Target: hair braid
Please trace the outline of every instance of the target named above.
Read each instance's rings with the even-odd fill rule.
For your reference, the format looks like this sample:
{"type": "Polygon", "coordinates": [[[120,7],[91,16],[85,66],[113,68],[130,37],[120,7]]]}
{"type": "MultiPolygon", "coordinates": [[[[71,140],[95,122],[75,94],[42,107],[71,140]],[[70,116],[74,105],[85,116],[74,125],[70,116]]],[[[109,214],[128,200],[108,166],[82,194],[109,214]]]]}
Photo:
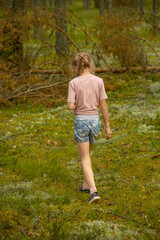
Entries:
{"type": "Polygon", "coordinates": [[[80,76],[81,75],[85,68],[89,68],[89,71],[93,73],[95,72],[94,65],[93,61],[90,55],[88,54],[90,53],[81,52],[80,53],[76,53],[73,58],[72,61],[72,65],[75,69],[77,76],[80,76]]]}

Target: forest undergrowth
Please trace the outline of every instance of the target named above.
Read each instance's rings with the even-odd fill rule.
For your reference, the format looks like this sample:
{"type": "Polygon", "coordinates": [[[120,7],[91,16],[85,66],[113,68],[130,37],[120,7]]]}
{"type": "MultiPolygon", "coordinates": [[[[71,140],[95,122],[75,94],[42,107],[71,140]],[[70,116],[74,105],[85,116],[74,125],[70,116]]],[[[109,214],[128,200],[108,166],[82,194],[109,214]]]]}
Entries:
{"type": "Polygon", "coordinates": [[[76,145],[73,139],[74,135],[74,113],[68,110],[66,104],[55,108],[49,108],[41,104],[32,106],[32,102],[24,106],[2,107],[0,111],[0,125],[1,131],[0,140],[0,179],[1,183],[0,190],[0,239],[7,239],[85,239],[89,240],[94,239],[100,240],[105,239],[160,239],[160,223],[159,207],[160,193],[160,163],[159,143],[160,109],[159,105],[160,93],[160,85],[157,74],[133,74],[129,72],[121,75],[100,75],[104,80],[105,85],[110,84],[112,91],[107,90],[108,97],[107,102],[109,110],[109,118],[113,136],[107,141],[105,139],[104,126],[101,113],[101,132],[92,150],[91,155],[96,184],[101,200],[97,205],[87,203],[89,195],[80,193],[78,189],[83,183],[83,177],[81,165],[76,145]]]}

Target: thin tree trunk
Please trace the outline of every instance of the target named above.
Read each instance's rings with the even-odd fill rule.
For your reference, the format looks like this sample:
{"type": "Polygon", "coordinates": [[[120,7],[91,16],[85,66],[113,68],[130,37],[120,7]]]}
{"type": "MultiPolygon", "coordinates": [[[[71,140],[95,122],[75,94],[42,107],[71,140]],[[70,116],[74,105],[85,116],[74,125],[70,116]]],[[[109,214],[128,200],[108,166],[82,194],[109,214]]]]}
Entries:
{"type": "Polygon", "coordinates": [[[69,0],[68,3],[71,7],[73,4],[73,0],[69,0]]]}
{"type": "Polygon", "coordinates": [[[6,0],[4,3],[5,5],[5,9],[6,11],[9,10],[9,9],[11,5],[11,4],[10,0],[6,0]]]}
{"type": "MultiPolygon", "coordinates": [[[[54,0],[55,11],[56,17],[56,26],[60,28],[65,32],[67,33],[67,23],[61,18],[66,18],[66,0],[54,0]]],[[[63,52],[66,56],[68,53],[68,41],[65,35],[60,31],[56,30],[56,41],[55,45],[56,53],[59,55],[61,55],[63,52]]]]}
{"type": "Polygon", "coordinates": [[[107,12],[109,16],[112,10],[112,0],[107,0],[107,12]]]}
{"type": "Polygon", "coordinates": [[[49,7],[52,7],[52,0],[49,0],[49,7]]]}
{"type": "Polygon", "coordinates": [[[131,6],[134,8],[138,8],[138,0],[131,0],[131,6]]]}
{"type": "Polygon", "coordinates": [[[99,8],[99,4],[100,6],[99,1],[99,0],[94,0],[94,8],[99,8]]]}
{"type": "Polygon", "coordinates": [[[86,10],[90,10],[91,5],[90,4],[90,0],[86,0],[86,10]]]}
{"type": "Polygon", "coordinates": [[[105,13],[105,7],[104,0],[100,0],[100,4],[99,9],[100,15],[104,15],[105,13]]]}
{"type": "Polygon", "coordinates": [[[87,9],[86,8],[86,0],[83,0],[83,8],[87,9]]]}
{"type": "Polygon", "coordinates": [[[37,7],[39,7],[39,2],[37,0],[33,0],[34,6],[34,16],[35,20],[34,31],[34,37],[37,38],[41,32],[41,29],[40,24],[38,20],[38,14],[37,7]]]}
{"type": "Polygon", "coordinates": [[[47,1],[46,0],[42,0],[41,5],[42,3],[42,9],[46,9],[47,7],[47,1]]]}
{"type": "Polygon", "coordinates": [[[23,47],[22,38],[22,34],[20,34],[20,16],[21,18],[24,14],[24,0],[13,0],[12,5],[12,12],[13,22],[12,20],[13,28],[17,29],[13,36],[12,41],[12,45],[13,57],[14,61],[18,64],[22,61],[23,61],[23,47]]]}
{"type": "Polygon", "coordinates": [[[140,14],[140,19],[144,18],[143,17],[144,11],[144,0],[139,0],[139,4],[140,14]]]}
{"type": "MultiPolygon", "coordinates": [[[[158,0],[153,0],[153,12],[154,14],[158,14],[158,0]]],[[[153,16],[153,25],[158,26],[158,17],[154,15],[153,16]]],[[[158,35],[159,31],[158,28],[157,28],[153,26],[153,33],[154,35],[158,35]]]]}

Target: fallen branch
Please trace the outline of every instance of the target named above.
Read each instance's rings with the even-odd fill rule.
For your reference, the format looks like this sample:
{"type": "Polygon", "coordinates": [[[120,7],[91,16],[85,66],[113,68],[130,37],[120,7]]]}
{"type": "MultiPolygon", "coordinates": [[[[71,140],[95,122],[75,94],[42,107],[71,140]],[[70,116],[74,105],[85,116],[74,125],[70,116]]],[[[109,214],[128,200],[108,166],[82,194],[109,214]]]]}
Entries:
{"type": "MultiPolygon", "coordinates": [[[[139,71],[146,72],[155,71],[153,70],[158,71],[160,71],[160,66],[148,66],[146,67],[129,67],[131,68],[126,67],[122,67],[114,68],[110,69],[109,67],[103,68],[96,68],[95,71],[97,73],[109,72],[112,73],[123,73],[130,70],[130,71],[135,72],[139,71]]],[[[31,73],[34,74],[59,74],[64,72],[60,70],[55,70],[39,69],[38,69],[31,70],[31,73]]]]}
{"type": "Polygon", "coordinates": [[[68,80],[64,80],[66,81],[61,81],[53,84],[40,86],[40,87],[29,89],[33,86],[28,87],[30,88],[23,92],[18,93],[20,94],[14,95],[13,95],[8,98],[9,100],[14,99],[20,96],[25,95],[29,93],[34,92],[34,91],[43,89],[52,87],[59,84],[70,81],[68,80]]]}

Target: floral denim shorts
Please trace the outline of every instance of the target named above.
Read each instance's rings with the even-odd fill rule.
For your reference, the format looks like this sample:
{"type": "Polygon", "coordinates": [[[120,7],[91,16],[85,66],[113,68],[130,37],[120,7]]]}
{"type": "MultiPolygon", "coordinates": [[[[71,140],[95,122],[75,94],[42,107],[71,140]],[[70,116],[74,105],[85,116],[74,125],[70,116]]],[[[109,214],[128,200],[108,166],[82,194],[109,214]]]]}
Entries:
{"type": "Polygon", "coordinates": [[[89,118],[79,118],[74,120],[74,139],[77,143],[90,142],[90,144],[93,144],[98,136],[100,131],[101,123],[100,119],[99,117],[95,119],[89,118]]]}

